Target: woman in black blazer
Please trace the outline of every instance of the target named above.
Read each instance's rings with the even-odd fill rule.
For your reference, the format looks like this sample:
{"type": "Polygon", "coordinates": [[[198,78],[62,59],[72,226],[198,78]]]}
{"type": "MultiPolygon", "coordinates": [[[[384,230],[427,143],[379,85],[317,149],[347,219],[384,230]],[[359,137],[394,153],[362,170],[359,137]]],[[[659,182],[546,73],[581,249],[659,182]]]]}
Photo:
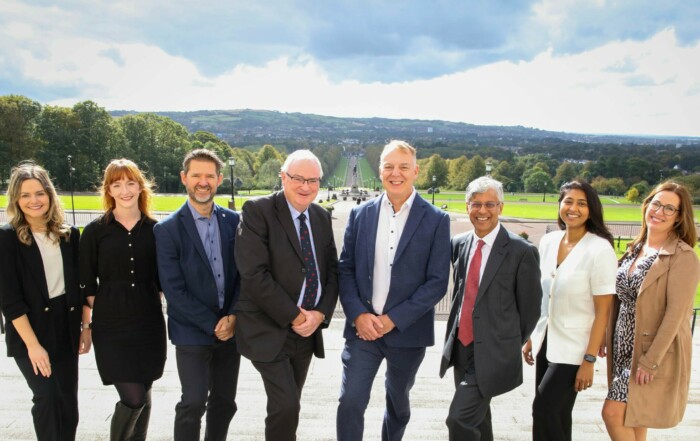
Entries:
{"type": "Polygon", "coordinates": [[[78,382],[78,354],[89,351],[91,342],[88,325],[81,331],[82,300],[78,287],[78,253],[79,233],[77,229],[64,223],[64,216],[57,195],[45,169],[32,163],[23,163],[13,169],[7,191],[9,223],[0,229],[0,300],[7,323],[6,341],[8,357],[14,357],[33,394],[32,413],[37,440],[74,441],[78,420],[77,386],[78,382]]]}

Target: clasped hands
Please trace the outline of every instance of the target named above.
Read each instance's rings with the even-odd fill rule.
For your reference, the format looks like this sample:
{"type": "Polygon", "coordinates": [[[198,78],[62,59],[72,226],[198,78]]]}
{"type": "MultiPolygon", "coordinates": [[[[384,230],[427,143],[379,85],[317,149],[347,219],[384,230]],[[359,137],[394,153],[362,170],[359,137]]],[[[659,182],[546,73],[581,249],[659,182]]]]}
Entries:
{"type": "Polygon", "coordinates": [[[321,312],[313,310],[310,311],[300,307],[300,313],[291,323],[293,331],[303,337],[307,337],[313,334],[323,321],[324,316],[321,312]]]}
{"type": "Polygon", "coordinates": [[[356,330],[356,334],[361,340],[372,341],[377,340],[393,330],[396,326],[386,313],[379,316],[369,313],[362,313],[356,318],[354,322],[356,330]]]}
{"type": "Polygon", "coordinates": [[[217,339],[221,341],[226,341],[232,338],[235,334],[235,330],[236,316],[232,314],[224,316],[220,319],[215,327],[214,332],[217,339]]]}

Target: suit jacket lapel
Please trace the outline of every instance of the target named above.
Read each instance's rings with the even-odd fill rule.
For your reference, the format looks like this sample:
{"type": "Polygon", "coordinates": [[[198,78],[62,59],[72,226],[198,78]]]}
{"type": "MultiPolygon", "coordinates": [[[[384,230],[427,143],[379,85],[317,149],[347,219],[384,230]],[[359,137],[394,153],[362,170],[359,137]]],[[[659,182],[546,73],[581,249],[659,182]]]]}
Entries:
{"type": "Polygon", "coordinates": [[[279,222],[288,237],[288,239],[299,258],[303,261],[301,246],[295,225],[285,197],[283,192],[279,192],[276,197],[275,201],[276,209],[276,214],[279,222]]]}
{"type": "Polygon", "coordinates": [[[190,239],[203,261],[209,268],[209,262],[196,226],[195,221],[189,207],[186,202],[180,209],[179,217],[190,239]]]}
{"type": "Polygon", "coordinates": [[[401,256],[418,227],[422,218],[424,217],[427,203],[420,197],[416,195],[408,216],[408,217],[398,244],[394,260],[397,261],[401,256]]]}
{"type": "Polygon", "coordinates": [[[509,241],[508,234],[504,227],[501,224],[499,232],[494,243],[487,262],[480,282],[475,305],[479,303],[480,299],[484,296],[486,291],[496,275],[496,274],[507,254],[507,246],[509,241]]]}
{"type": "Polygon", "coordinates": [[[36,242],[36,239],[32,238],[32,243],[29,247],[19,243],[20,250],[25,256],[25,261],[29,263],[29,270],[35,275],[34,280],[37,284],[42,296],[47,303],[49,301],[48,288],[41,253],[36,242]]]}
{"type": "MultiPolygon", "coordinates": [[[[225,222],[226,213],[222,210],[218,209],[217,212],[217,219],[219,228],[221,243],[221,250],[225,276],[225,284],[227,284],[231,281],[231,277],[229,277],[229,269],[233,267],[229,264],[232,247],[226,246],[231,238],[228,226],[225,222]]],[[[234,238],[235,240],[235,233],[234,238]]]]}
{"type": "Polygon", "coordinates": [[[380,207],[379,203],[384,201],[386,197],[385,193],[384,195],[371,201],[367,206],[367,219],[368,221],[366,238],[367,250],[368,273],[372,275],[374,266],[377,230],[379,219],[380,207]]]}
{"type": "MultiPolygon", "coordinates": [[[[322,219],[321,214],[317,214],[315,209],[314,212],[311,220],[310,218],[312,236],[313,234],[313,244],[316,260],[319,267],[319,276],[320,280],[323,280],[323,276],[325,272],[325,247],[319,245],[325,242],[324,232],[321,225],[322,219]]],[[[311,213],[313,206],[309,206],[309,213],[311,213]]]]}

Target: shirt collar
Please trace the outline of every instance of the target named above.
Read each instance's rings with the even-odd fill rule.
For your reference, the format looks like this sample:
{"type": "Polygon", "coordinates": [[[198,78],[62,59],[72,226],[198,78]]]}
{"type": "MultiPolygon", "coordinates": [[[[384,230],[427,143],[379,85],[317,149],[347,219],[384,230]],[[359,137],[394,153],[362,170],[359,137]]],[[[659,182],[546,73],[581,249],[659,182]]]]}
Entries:
{"type": "Polygon", "coordinates": [[[299,216],[300,214],[304,213],[307,220],[309,217],[309,210],[308,208],[302,212],[300,212],[294,208],[292,204],[287,201],[287,204],[289,208],[293,220],[296,220],[299,216]]]}
{"type": "Polygon", "coordinates": [[[475,243],[479,240],[483,240],[487,246],[492,247],[497,237],[500,230],[500,221],[499,221],[494,229],[490,232],[484,237],[483,238],[479,238],[475,233],[473,236],[473,242],[475,243]]]}
{"type": "MultiPolygon", "coordinates": [[[[399,211],[400,212],[405,209],[406,211],[410,211],[411,208],[417,194],[417,193],[414,187],[410,196],[404,203],[399,211]]],[[[390,212],[394,213],[392,204],[386,195],[386,191],[382,195],[382,199],[381,203],[393,211],[390,212]]]]}
{"type": "Polygon", "coordinates": [[[192,215],[195,220],[202,219],[208,219],[217,215],[217,205],[215,204],[212,205],[212,211],[209,217],[204,216],[199,213],[193,206],[188,198],[186,202],[188,207],[190,210],[192,215]]]}

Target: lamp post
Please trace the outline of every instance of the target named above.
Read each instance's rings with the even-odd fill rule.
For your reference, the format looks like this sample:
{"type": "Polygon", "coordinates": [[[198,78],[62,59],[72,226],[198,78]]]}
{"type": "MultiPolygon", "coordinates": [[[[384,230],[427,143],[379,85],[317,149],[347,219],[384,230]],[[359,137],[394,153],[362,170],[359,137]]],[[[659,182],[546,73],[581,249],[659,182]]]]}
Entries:
{"type": "Polygon", "coordinates": [[[491,176],[492,166],[492,164],[490,160],[487,160],[486,165],[485,163],[486,171],[486,176],[491,176]]]}
{"type": "Polygon", "coordinates": [[[432,177],[432,205],[436,205],[434,204],[435,200],[435,189],[436,177],[434,174],[432,177]]]}
{"type": "Polygon", "coordinates": [[[235,198],[234,175],[234,169],[235,161],[233,157],[228,158],[228,163],[230,167],[230,171],[231,191],[231,200],[229,204],[229,208],[235,211],[235,198]]]}
{"type": "Polygon", "coordinates": [[[68,163],[69,179],[70,185],[71,201],[72,215],[73,225],[76,225],[75,209],[74,200],[74,195],[73,172],[76,170],[72,166],[72,156],[68,154],[67,159],[68,163]]]}

